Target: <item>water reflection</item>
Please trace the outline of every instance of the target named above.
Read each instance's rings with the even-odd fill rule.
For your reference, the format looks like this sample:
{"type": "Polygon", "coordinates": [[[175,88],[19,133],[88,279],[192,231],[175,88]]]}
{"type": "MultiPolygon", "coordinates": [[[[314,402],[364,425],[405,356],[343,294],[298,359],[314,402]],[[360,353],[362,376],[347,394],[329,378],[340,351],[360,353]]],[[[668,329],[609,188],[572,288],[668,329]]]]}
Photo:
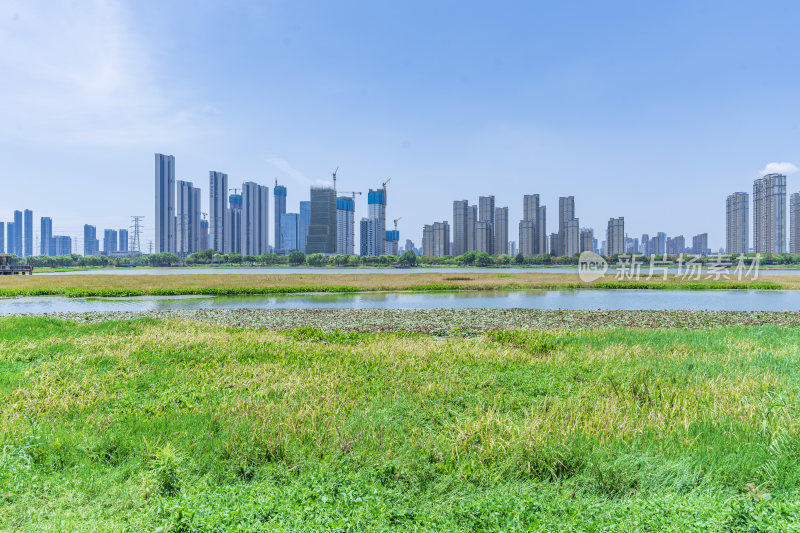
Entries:
{"type": "Polygon", "coordinates": [[[403,309],[470,308],[590,309],[627,310],[650,309],[773,311],[800,310],[800,291],[750,291],[590,290],[525,290],[521,291],[471,291],[423,293],[393,292],[347,294],[305,294],[301,295],[200,297],[194,296],[153,296],[122,298],[96,298],[74,299],[58,297],[32,297],[0,299],[0,314],[172,310],[221,309],[403,309]]]}

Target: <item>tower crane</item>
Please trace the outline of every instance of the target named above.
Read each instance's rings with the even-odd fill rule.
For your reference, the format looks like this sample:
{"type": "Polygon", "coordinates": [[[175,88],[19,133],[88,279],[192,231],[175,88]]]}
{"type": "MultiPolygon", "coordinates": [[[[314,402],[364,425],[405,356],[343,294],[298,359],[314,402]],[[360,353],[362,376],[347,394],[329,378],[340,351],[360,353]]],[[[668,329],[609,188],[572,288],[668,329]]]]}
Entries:
{"type": "Polygon", "coordinates": [[[389,178],[384,182],[382,184],[382,188],[384,192],[384,198],[386,195],[386,186],[391,180],[391,178],[389,178]]]}
{"type": "Polygon", "coordinates": [[[333,186],[335,192],[336,190],[336,183],[337,175],[339,167],[337,166],[335,170],[332,174],[333,182],[333,186]]]}
{"type": "Polygon", "coordinates": [[[355,196],[358,195],[362,195],[362,192],[356,191],[341,191],[342,194],[351,195],[352,195],[353,200],[355,200],[355,196]]]}
{"type": "Polygon", "coordinates": [[[393,220],[394,226],[395,231],[397,231],[398,227],[398,221],[399,221],[404,217],[399,217],[393,220]]]}

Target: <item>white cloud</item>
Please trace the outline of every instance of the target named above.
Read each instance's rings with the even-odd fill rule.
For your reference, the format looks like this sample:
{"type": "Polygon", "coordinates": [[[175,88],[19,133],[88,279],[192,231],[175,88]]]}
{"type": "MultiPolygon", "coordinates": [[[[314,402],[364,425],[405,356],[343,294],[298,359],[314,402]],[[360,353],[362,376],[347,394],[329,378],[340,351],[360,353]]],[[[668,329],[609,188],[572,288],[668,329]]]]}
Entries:
{"type": "Polygon", "coordinates": [[[774,173],[782,174],[787,175],[795,173],[799,170],[797,166],[789,162],[772,162],[765,165],[767,166],[759,172],[763,175],[774,173]]]}
{"type": "Polygon", "coordinates": [[[267,163],[273,166],[298,183],[305,186],[310,186],[312,182],[306,175],[294,167],[286,160],[276,156],[269,156],[265,158],[267,163]]]}
{"type": "Polygon", "coordinates": [[[39,141],[112,145],[174,141],[191,131],[199,115],[207,112],[177,108],[156,83],[147,47],[129,25],[131,17],[117,0],[94,0],[83,2],[52,0],[45,2],[10,0],[0,14],[0,69],[3,79],[0,89],[0,136],[39,141]]]}

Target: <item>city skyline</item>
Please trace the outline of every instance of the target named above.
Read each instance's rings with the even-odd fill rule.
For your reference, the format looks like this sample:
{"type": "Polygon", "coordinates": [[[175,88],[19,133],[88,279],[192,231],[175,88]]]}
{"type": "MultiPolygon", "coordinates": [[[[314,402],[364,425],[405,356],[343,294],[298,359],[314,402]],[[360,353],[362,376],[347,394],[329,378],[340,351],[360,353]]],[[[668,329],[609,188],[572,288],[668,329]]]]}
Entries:
{"type": "MultiPolygon", "coordinates": [[[[202,190],[191,182],[174,179],[175,156],[155,153],[155,220],[160,218],[161,240],[141,248],[143,253],[166,251],[182,256],[209,248],[217,252],[257,255],[270,251],[282,253],[301,248],[300,218],[307,229],[311,223],[310,209],[303,214],[303,204],[311,205],[310,201],[299,201],[301,214],[294,213],[293,248],[281,249],[280,221],[285,217],[287,187],[276,184],[274,191],[276,241],[270,242],[269,188],[251,181],[244,182],[241,188],[228,189],[228,175],[217,171],[209,171],[209,205],[220,205],[208,222],[201,206],[202,190]]],[[[727,195],[725,211],[725,245],[718,250],[738,254],[742,249],[762,253],[796,253],[799,249],[800,193],[787,193],[787,176],[774,172],[753,180],[752,233],[748,227],[749,195],[743,191],[727,195]],[[753,235],[752,244],[748,240],[749,233],[753,235]]],[[[480,196],[476,205],[470,205],[468,200],[453,200],[452,221],[444,220],[454,228],[449,246],[436,248],[436,255],[459,255],[461,250],[474,250],[496,255],[508,253],[512,246],[527,257],[536,255],[546,232],[546,205],[539,205],[540,195],[525,194],[517,241],[509,238],[508,207],[496,207],[494,195],[480,196]]],[[[368,195],[368,216],[361,219],[359,246],[355,247],[355,196],[361,192],[337,191],[331,187],[310,187],[310,194],[325,194],[325,215],[317,215],[313,248],[328,255],[355,253],[377,256],[404,250],[398,246],[403,232],[386,230],[387,179],[379,189],[370,189],[368,195]],[[325,217],[324,229],[320,224],[321,216],[325,217]]],[[[624,224],[624,216],[609,219],[605,240],[598,244],[593,227],[583,227],[577,215],[574,196],[560,196],[557,232],[550,234],[548,254],[572,256],[586,250],[600,251],[609,255],[616,253],[678,254],[684,251],[703,254],[717,252],[708,243],[708,231],[692,235],[692,246],[685,246],[685,236],[658,232],[652,240],[643,232],[640,244],[624,224]]],[[[125,244],[117,240],[117,229],[105,229],[102,251],[93,224],[83,224],[83,239],[53,235],[53,217],[40,217],[40,232],[33,232],[33,210],[14,210],[13,219],[3,225],[7,251],[25,257],[35,255],[54,255],[54,250],[71,249],[74,254],[83,247],[84,255],[129,251],[128,230],[121,227],[118,234],[126,236],[125,244]],[[111,240],[107,232],[115,233],[111,240]]],[[[425,249],[425,238],[435,225],[425,224],[417,249],[425,249]]]]}
{"type": "MultiPolygon", "coordinates": [[[[160,152],[174,154],[181,162],[174,178],[203,186],[209,169],[220,169],[239,184],[249,179],[268,186],[276,179],[290,190],[287,211],[295,212],[310,185],[324,185],[338,164],[350,190],[365,191],[392,176],[394,205],[415,207],[390,216],[402,216],[401,233],[419,243],[429,213],[449,213],[453,199],[494,194],[499,206],[508,206],[511,237],[515,221],[523,220],[518,194],[539,194],[554,216],[557,197],[574,194],[580,203],[580,224],[602,235],[609,216],[624,216],[629,232],[657,228],[679,236],[708,231],[711,248],[725,246],[725,220],[708,207],[729,191],[747,191],[759,170],[784,172],[792,181],[797,161],[798,134],[791,118],[800,108],[793,90],[799,59],[793,53],[792,22],[800,7],[788,2],[748,8],[713,2],[629,7],[622,5],[546,5],[489,6],[468,2],[436,6],[421,3],[366,5],[239,4],[225,8],[175,1],[166,6],[152,2],[34,3],[11,0],[7,17],[0,19],[0,60],[8,81],[0,90],[4,122],[0,127],[0,151],[10,178],[0,202],[0,218],[25,205],[53,219],[55,233],[80,237],[85,213],[97,227],[120,227],[150,203],[151,189],[142,185],[153,165],[141,154],[160,152]],[[221,28],[234,28],[223,47],[196,37],[221,28]],[[679,205],[685,217],[651,206],[654,197],[665,205],[679,205]],[[420,30],[412,43],[398,30],[404,22],[420,30]],[[770,39],[763,39],[756,29],[770,27],[770,39]],[[780,73],[780,83],[762,83],[780,73]]],[[[146,212],[144,242],[155,241],[155,220],[146,212]]],[[[362,197],[357,199],[356,222],[362,217],[362,197]]],[[[200,208],[209,211],[205,194],[200,208]]]]}

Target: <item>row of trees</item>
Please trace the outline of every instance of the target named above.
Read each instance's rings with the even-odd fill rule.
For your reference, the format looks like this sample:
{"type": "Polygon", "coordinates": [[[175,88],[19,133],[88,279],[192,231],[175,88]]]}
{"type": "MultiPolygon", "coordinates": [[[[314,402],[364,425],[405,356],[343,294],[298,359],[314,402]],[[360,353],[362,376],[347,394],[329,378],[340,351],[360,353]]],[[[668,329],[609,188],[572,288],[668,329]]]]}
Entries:
{"type": "MultiPolygon", "coordinates": [[[[448,256],[440,257],[418,256],[412,251],[405,252],[399,256],[391,255],[376,257],[349,255],[338,255],[326,257],[322,254],[305,254],[299,251],[293,251],[288,256],[268,253],[257,256],[234,254],[220,254],[207,249],[190,255],[183,260],[173,253],[161,253],[131,257],[85,256],[74,254],[53,257],[39,256],[20,258],[12,255],[12,264],[27,264],[38,268],[130,266],[143,265],[158,267],[167,267],[189,265],[229,265],[272,266],[276,265],[321,267],[326,266],[346,267],[399,265],[406,266],[447,266],[562,265],[577,265],[579,256],[567,257],[555,257],[545,253],[532,257],[523,257],[521,253],[513,257],[503,254],[492,256],[484,252],[471,251],[456,257],[448,256]]],[[[800,254],[763,254],[760,259],[761,265],[800,265],[800,254]]],[[[678,257],[670,255],[656,255],[654,260],[677,262],[678,257]]],[[[715,255],[699,258],[702,263],[711,263],[717,260],[715,255]]],[[[615,264],[619,262],[619,256],[612,256],[608,262],[615,264]]],[[[650,257],[638,256],[636,260],[647,262],[650,257]]],[[[747,258],[754,258],[756,254],[747,254],[747,258]]]]}

